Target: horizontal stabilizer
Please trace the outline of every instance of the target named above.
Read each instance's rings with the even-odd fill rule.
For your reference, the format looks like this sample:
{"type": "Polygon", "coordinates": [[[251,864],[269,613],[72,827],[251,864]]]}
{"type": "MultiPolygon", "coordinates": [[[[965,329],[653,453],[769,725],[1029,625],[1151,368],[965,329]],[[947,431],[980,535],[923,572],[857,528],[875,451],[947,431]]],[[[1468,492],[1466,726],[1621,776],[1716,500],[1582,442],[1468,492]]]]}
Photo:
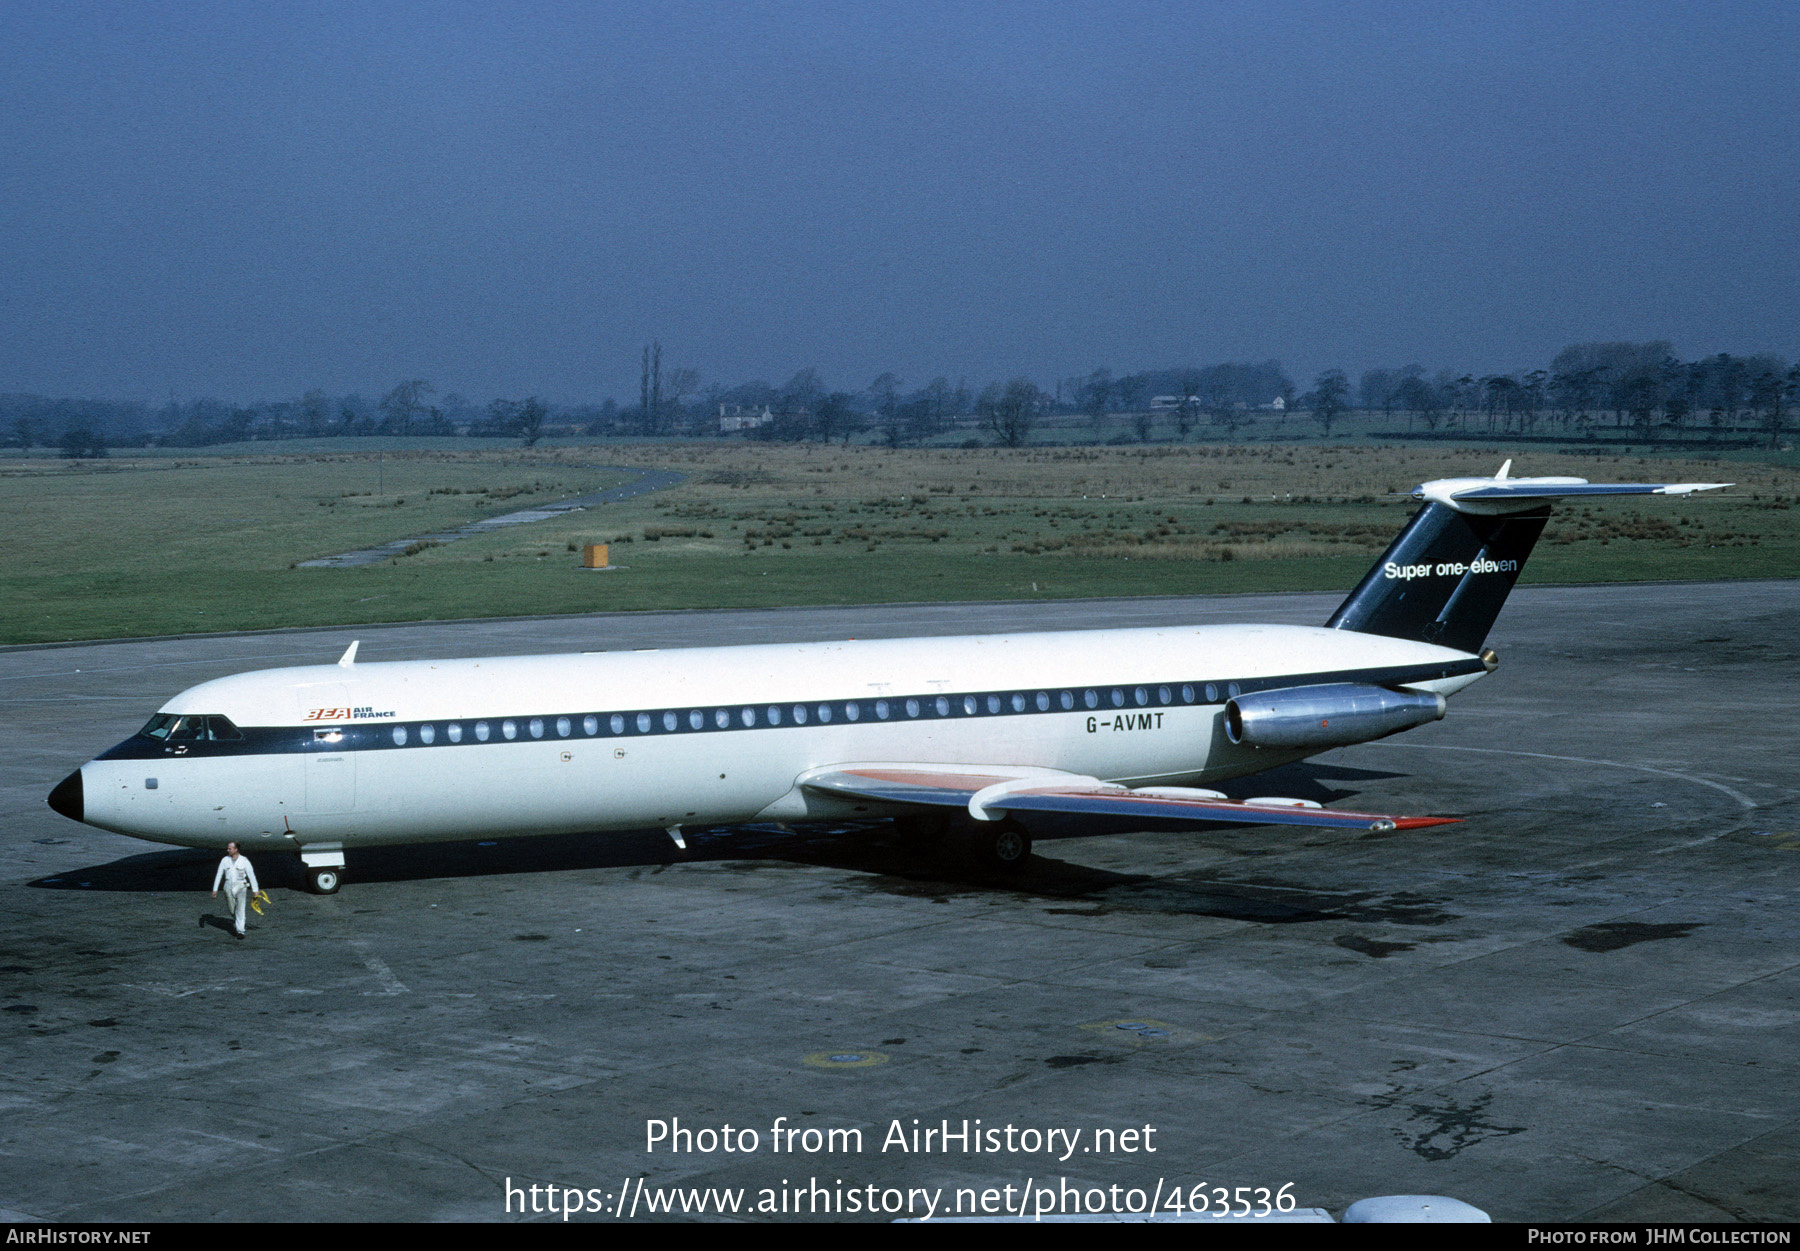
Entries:
{"type": "Polygon", "coordinates": [[[1420,484],[1411,494],[1420,500],[1441,503],[1464,513],[1499,514],[1535,507],[1554,500],[1568,498],[1632,495],[1681,495],[1727,487],[1732,483],[1592,483],[1582,478],[1566,477],[1508,478],[1509,461],[1495,477],[1442,479],[1420,484]]]}
{"type": "Polygon", "coordinates": [[[1018,767],[903,764],[856,764],[820,769],[800,777],[798,785],[820,793],[896,804],[962,808],[979,820],[993,820],[1008,812],[1057,812],[1177,821],[1243,824],[1274,824],[1357,830],[1411,829],[1454,823],[1454,818],[1394,816],[1326,809],[1300,801],[1262,799],[1244,802],[1230,800],[1211,792],[1173,787],[1151,787],[1138,791],[1091,777],[1056,770],[1018,767]]]}

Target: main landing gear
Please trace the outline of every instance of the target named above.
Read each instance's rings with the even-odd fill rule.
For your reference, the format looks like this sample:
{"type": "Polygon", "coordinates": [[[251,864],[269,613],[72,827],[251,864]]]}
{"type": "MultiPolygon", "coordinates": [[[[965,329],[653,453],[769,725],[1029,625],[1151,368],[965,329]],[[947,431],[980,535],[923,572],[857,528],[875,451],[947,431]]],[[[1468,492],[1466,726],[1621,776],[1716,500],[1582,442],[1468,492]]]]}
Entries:
{"type": "Polygon", "coordinates": [[[1032,842],[1023,825],[1010,817],[996,822],[970,822],[961,834],[965,853],[977,870],[1003,876],[1015,876],[1022,871],[1032,852],[1032,842]]]}
{"type": "Polygon", "coordinates": [[[936,813],[896,817],[896,827],[902,846],[918,853],[935,857],[945,848],[952,849],[965,866],[984,876],[1011,877],[1022,871],[1032,852],[1032,842],[1024,826],[1013,817],[991,822],[975,821],[967,817],[936,813]]]}

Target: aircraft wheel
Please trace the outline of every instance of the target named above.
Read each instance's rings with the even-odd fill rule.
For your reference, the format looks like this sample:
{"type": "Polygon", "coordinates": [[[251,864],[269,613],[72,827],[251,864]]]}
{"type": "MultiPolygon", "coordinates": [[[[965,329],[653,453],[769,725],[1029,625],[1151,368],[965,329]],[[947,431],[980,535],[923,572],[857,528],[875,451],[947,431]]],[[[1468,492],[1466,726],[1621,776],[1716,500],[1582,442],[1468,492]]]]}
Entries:
{"type": "Polygon", "coordinates": [[[990,824],[984,823],[970,831],[970,848],[976,865],[982,870],[1010,875],[1020,872],[1031,855],[1032,842],[1023,826],[1014,820],[1004,820],[990,824]]]}
{"type": "Polygon", "coordinates": [[[335,894],[340,889],[342,869],[335,867],[319,867],[306,870],[307,887],[312,893],[323,895],[335,894]]]}

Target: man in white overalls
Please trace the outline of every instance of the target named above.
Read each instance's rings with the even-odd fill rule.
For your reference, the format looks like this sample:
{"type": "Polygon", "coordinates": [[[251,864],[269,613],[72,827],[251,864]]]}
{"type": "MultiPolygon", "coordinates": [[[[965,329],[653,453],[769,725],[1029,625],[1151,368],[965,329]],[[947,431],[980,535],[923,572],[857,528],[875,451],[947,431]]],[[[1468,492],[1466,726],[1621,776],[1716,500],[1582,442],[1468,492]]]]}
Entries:
{"type": "Polygon", "coordinates": [[[216,899],[219,887],[223,882],[228,903],[233,911],[237,938],[241,940],[246,937],[246,908],[248,900],[260,890],[253,868],[248,859],[240,854],[237,842],[227,843],[227,855],[220,861],[211,893],[216,899]]]}

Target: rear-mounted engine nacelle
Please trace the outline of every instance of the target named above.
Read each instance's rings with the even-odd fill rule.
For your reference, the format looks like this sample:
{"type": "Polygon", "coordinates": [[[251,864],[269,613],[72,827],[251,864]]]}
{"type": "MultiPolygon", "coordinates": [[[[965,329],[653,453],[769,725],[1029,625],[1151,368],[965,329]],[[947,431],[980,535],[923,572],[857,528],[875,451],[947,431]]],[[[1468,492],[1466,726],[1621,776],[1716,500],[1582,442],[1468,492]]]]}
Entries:
{"type": "Polygon", "coordinates": [[[1319,749],[1374,740],[1445,716],[1446,699],[1435,693],[1388,689],[1364,684],[1339,683],[1280,689],[1233,697],[1225,703],[1225,729],[1230,742],[1257,747],[1319,749]]]}

